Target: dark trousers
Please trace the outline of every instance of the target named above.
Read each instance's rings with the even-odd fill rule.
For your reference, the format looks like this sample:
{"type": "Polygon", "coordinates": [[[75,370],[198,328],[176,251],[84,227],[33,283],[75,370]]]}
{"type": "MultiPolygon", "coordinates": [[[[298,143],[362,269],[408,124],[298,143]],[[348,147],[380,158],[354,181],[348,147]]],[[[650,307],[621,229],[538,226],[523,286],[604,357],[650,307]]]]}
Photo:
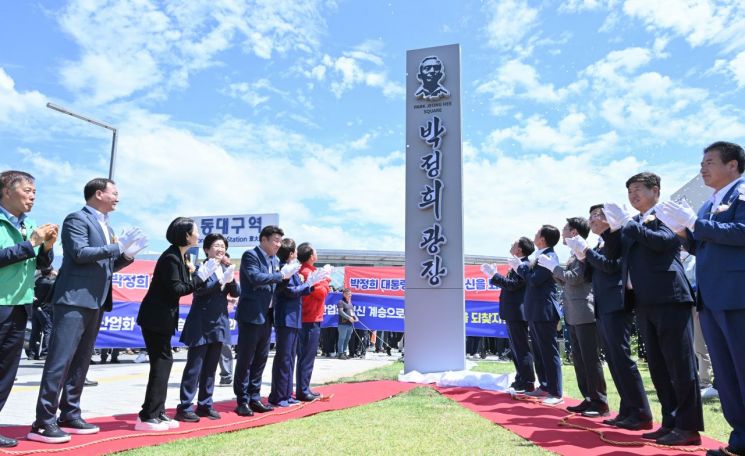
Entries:
{"type": "Polygon", "coordinates": [[[8,398],[14,382],[23,348],[26,327],[27,321],[32,310],[30,305],[16,305],[6,306],[0,306],[0,411],[2,410],[8,398]]]}
{"type": "Polygon", "coordinates": [[[506,321],[507,328],[511,350],[513,354],[512,358],[516,371],[515,382],[521,385],[534,384],[535,380],[533,355],[530,348],[528,322],[522,321],[506,321]]]}
{"type": "Polygon", "coordinates": [[[336,352],[337,348],[338,340],[336,328],[332,327],[328,327],[324,328],[321,328],[320,341],[321,351],[326,355],[336,352]]]}
{"type": "Polygon", "coordinates": [[[198,407],[205,409],[212,407],[216,372],[222,349],[222,342],[215,342],[207,344],[189,347],[187,354],[187,361],[183,372],[180,389],[180,403],[178,407],[179,410],[188,410],[193,411],[192,403],[198,392],[198,407]]]}
{"type": "Polygon", "coordinates": [[[637,323],[646,347],[647,360],[651,377],[662,409],[662,423],[664,427],[693,431],[704,430],[702,406],[697,374],[693,335],[692,306],[681,303],[670,303],[660,305],[636,307],[637,323]]]}
{"type": "Polygon", "coordinates": [[[226,341],[221,348],[221,354],[219,362],[220,370],[220,374],[221,380],[227,380],[232,381],[233,375],[233,361],[232,348],[229,341],[226,341]]]}
{"type": "Polygon", "coordinates": [[[260,392],[263,373],[268,358],[272,325],[268,320],[261,325],[239,322],[239,333],[233,387],[238,405],[244,404],[250,401],[259,401],[261,397],[260,392]]]}
{"type": "Polygon", "coordinates": [[[80,399],[103,313],[102,309],[91,309],[60,304],[56,304],[53,313],[53,325],[47,359],[44,366],[36,409],[36,423],[54,424],[56,417],[56,411],[60,409],[60,420],[65,421],[81,418],[80,399]]]}
{"type": "Polygon", "coordinates": [[[273,360],[272,371],[271,391],[268,398],[269,402],[275,404],[290,399],[293,391],[293,377],[295,365],[295,359],[297,355],[298,338],[300,330],[296,328],[286,327],[276,327],[276,336],[275,355],[273,360]]]}
{"type": "Polygon", "coordinates": [[[142,328],[142,334],[148,354],[150,367],[148,381],[146,389],[145,398],[139,416],[142,421],[157,418],[161,413],[165,413],[165,403],[167,396],[168,383],[173,361],[171,342],[171,335],[167,335],[158,333],[142,328]]]}
{"type": "Polygon", "coordinates": [[[638,367],[631,354],[631,337],[633,326],[633,313],[623,310],[606,314],[599,314],[597,318],[597,328],[605,349],[609,370],[614,383],[620,397],[619,418],[634,417],[643,421],[651,420],[652,416],[644,386],[638,367]]]}
{"type": "MultiPolygon", "coordinates": [[[[46,357],[48,353],[48,345],[52,327],[52,315],[43,307],[34,307],[31,317],[32,328],[29,343],[29,355],[35,359],[39,359],[39,357],[46,357]]],[[[49,304],[49,308],[53,307],[49,304]]]]}
{"type": "Polygon", "coordinates": [[[580,391],[584,398],[589,399],[593,404],[603,408],[607,408],[607,392],[602,363],[599,352],[597,327],[595,322],[577,325],[567,325],[573,349],[572,354],[573,364],[580,391]]]}
{"type": "MultiPolygon", "coordinates": [[[[561,367],[561,358],[558,345],[557,336],[557,321],[530,321],[529,326],[534,342],[536,365],[540,364],[545,376],[545,384],[541,383],[547,392],[554,397],[562,397],[563,393],[563,381],[561,367]]],[[[541,374],[537,367],[537,372],[540,380],[541,374]]]]}
{"type": "Polygon", "coordinates": [[[118,348],[104,348],[100,350],[100,358],[102,363],[106,361],[107,360],[109,355],[111,355],[111,361],[118,360],[118,358],[120,353],[120,349],[118,348]]]}
{"type": "Polygon", "coordinates": [[[311,378],[318,347],[320,335],[320,322],[302,323],[302,327],[299,338],[297,355],[298,359],[296,371],[296,397],[306,397],[311,394],[310,383],[311,378]]]}
{"type": "Polygon", "coordinates": [[[710,310],[705,303],[700,314],[702,329],[709,351],[715,378],[714,382],[719,395],[724,416],[732,428],[729,439],[729,445],[740,452],[745,451],[745,310],[741,309],[733,310],[710,310]]]}
{"type": "Polygon", "coordinates": [[[472,356],[477,354],[481,351],[482,345],[482,337],[472,336],[466,336],[466,353],[472,356]]]}
{"type": "Polygon", "coordinates": [[[350,339],[349,348],[350,352],[350,356],[363,356],[366,354],[367,348],[369,344],[369,335],[367,330],[354,328],[352,335],[350,339]]]}

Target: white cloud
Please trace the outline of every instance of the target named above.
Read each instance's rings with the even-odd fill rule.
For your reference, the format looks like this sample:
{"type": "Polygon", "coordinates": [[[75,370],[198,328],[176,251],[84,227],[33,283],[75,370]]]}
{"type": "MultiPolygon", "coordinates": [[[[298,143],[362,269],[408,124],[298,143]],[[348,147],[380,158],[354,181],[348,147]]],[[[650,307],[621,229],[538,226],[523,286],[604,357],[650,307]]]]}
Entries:
{"type": "Polygon", "coordinates": [[[489,94],[495,99],[509,98],[515,96],[539,102],[554,103],[562,101],[569,95],[581,92],[585,87],[585,81],[579,81],[566,87],[556,89],[553,83],[542,83],[537,71],[534,67],[514,58],[499,67],[495,78],[478,86],[475,92],[489,94]]]}
{"type": "Polygon", "coordinates": [[[249,105],[254,108],[263,103],[267,102],[270,98],[269,93],[275,93],[287,98],[286,93],[274,87],[268,79],[263,78],[251,83],[247,82],[233,83],[229,84],[225,92],[230,96],[243,100],[249,105]]]}
{"type": "Polygon", "coordinates": [[[43,109],[46,101],[43,95],[37,91],[20,92],[16,90],[14,81],[2,67],[0,67],[0,127],[7,123],[19,121],[19,117],[28,116],[31,112],[43,109]]]}
{"type": "Polygon", "coordinates": [[[185,2],[171,0],[162,5],[149,0],[114,0],[104,6],[85,0],[75,0],[61,12],[59,19],[62,30],[69,34],[82,49],[79,60],[65,62],[61,69],[63,84],[74,93],[88,97],[96,104],[108,102],[149,89],[157,96],[164,90],[187,87],[191,73],[219,64],[219,54],[240,42],[245,52],[267,60],[276,54],[283,55],[292,50],[309,53],[316,50],[326,25],[319,11],[328,5],[319,1],[304,2],[259,0],[204,0],[185,2]]]}
{"type": "Polygon", "coordinates": [[[654,1],[640,0],[626,0],[623,6],[624,12],[628,15],[642,20],[650,30],[657,31],[663,30],[672,32],[685,38],[692,47],[708,44],[719,44],[726,50],[742,49],[745,45],[745,4],[739,0],[719,0],[715,2],[704,0],[658,0],[654,1]]]}
{"type": "Polygon", "coordinates": [[[387,69],[382,53],[383,42],[375,40],[364,42],[351,50],[343,52],[340,57],[333,57],[327,54],[322,57],[320,63],[314,63],[313,67],[305,74],[318,81],[328,80],[331,92],[338,98],[348,91],[359,85],[380,89],[385,97],[392,98],[400,98],[406,93],[402,83],[393,81],[389,78],[387,69]]]}
{"type": "Polygon", "coordinates": [[[745,51],[742,51],[733,59],[727,64],[728,68],[731,72],[739,88],[745,87],[745,51]]]}
{"type": "Polygon", "coordinates": [[[488,20],[485,32],[490,46],[500,50],[510,50],[518,46],[538,23],[538,10],[530,7],[525,0],[493,0],[484,4],[488,20]]]}

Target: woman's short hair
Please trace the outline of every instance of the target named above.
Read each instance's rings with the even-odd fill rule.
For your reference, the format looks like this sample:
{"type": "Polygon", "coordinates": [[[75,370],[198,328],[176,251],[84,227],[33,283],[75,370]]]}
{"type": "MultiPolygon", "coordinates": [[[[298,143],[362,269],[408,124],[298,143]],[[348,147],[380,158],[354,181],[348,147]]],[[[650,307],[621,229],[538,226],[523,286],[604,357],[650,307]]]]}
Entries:
{"type": "Polygon", "coordinates": [[[228,247],[228,241],[222,234],[218,233],[209,233],[205,238],[203,242],[203,249],[206,253],[216,241],[220,240],[223,241],[226,251],[228,247]]]}
{"type": "Polygon", "coordinates": [[[290,238],[283,238],[280,246],[277,252],[277,256],[282,263],[286,263],[291,255],[296,249],[296,244],[294,240],[290,238]]]}
{"type": "Polygon", "coordinates": [[[195,226],[195,223],[193,219],[184,217],[178,217],[172,221],[169,226],[166,233],[166,240],[173,245],[180,247],[184,247],[188,245],[188,237],[192,232],[195,226]]]}

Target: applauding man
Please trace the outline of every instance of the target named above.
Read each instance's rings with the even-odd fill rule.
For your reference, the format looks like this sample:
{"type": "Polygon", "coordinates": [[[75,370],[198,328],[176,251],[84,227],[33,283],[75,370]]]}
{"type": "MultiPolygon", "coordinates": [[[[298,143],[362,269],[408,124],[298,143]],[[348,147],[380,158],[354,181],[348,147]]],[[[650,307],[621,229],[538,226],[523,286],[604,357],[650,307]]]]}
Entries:
{"type": "MultiPolygon", "coordinates": [[[[544,397],[543,403],[547,405],[557,405],[563,403],[563,391],[561,365],[561,359],[557,339],[557,326],[559,319],[559,309],[558,289],[551,271],[534,263],[522,263],[516,267],[516,272],[526,283],[526,288],[524,304],[526,318],[529,324],[531,336],[535,342],[536,351],[535,355],[537,363],[545,373],[545,383],[528,395],[539,397],[544,397]]],[[[535,247],[539,249],[536,253],[536,257],[543,255],[558,262],[556,255],[553,249],[560,239],[560,231],[552,225],[543,225],[535,235],[535,247]]]]}
{"type": "Polygon", "coordinates": [[[730,435],[728,448],[708,451],[706,455],[745,455],[745,295],[742,286],[745,281],[745,180],[741,177],[745,169],[745,153],[739,145],[726,142],[717,142],[705,148],[701,168],[701,174],[706,185],[715,191],[711,199],[704,204],[697,214],[686,205],[669,202],[664,203],[659,211],[661,219],[684,238],[685,247],[691,253],[696,255],[696,270],[701,326],[708,346],[724,416],[733,429],[730,435]]]}
{"type": "MultiPolygon", "coordinates": [[[[0,174],[0,291],[0,366],[0,411],[3,408],[13,385],[18,367],[22,350],[27,321],[31,315],[34,292],[34,270],[50,267],[53,254],[52,248],[58,236],[58,225],[47,224],[37,227],[33,221],[27,217],[34,204],[36,195],[35,180],[30,174],[20,171],[5,171],[0,174]]],[[[14,439],[0,436],[0,447],[14,447],[18,442],[14,439]]]]}
{"type": "MultiPolygon", "coordinates": [[[[510,386],[516,393],[532,392],[535,388],[534,362],[529,340],[529,331],[523,306],[525,291],[525,280],[511,267],[506,276],[496,273],[496,264],[484,264],[480,268],[491,284],[501,288],[500,294],[499,309],[500,318],[506,323],[512,357],[516,372],[515,380],[510,386]]],[[[512,244],[510,251],[515,265],[528,264],[528,256],[534,252],[534,246],[533,241],[526,237],[522,237],[512,244]]],[[[541,366],[537,364],[539,381],[543,384],[545,380],[541,366]]]]}
{"type": "Polygon", "coordinates": [[[147,238],[137,229],[127,231],[117,239],[108,223],[108,214],[116,209],[119,199],[118,189],[113,181],[103,178],[97,178],[88,182],[84,189],[85,207],[67,216],[62,227],[63,260],[55,286],[52,302],[54,306],[54,319],[47,360],[42,375],[35,419],[27,439],[47,443],[63,443],[70,440],[70,434],[91,434],[99,432],[99,428],[86,422],[81,416],[80,400],[93,349],[104,311],[112,310],[112,274],[130,264],[137,253],[146,247],[147,238]],[[59,407],[60,413],[59,419],[55,416],[59,407]]]}
{"type": "MultiPolygon", "coordinates": [[[[609,249],[621,254],[621,267],[625,298],[635,306],[638,326],[646,347],[649,369],[662,409],[662,426],[656,431],[644,434],[644,438],[652,439],[662,445],[700,445],[699,431],[703,430],[703,416],[695,363],[692,314],[694,298],[679,257],[681,242],[674,232],[656,216],[655,209],[660,193],[660,178],[656,174],[644,172],[630,177],[626,183],[630,203],[640,214],[634,217],[620,205],[609,203],[604,206],[604,211],[612,231],[619,233],[606,239],[609,249]]],[[[652,428],[651,420],[645,422],[628,418],[615,426],[635,430],[652,428]]]]}

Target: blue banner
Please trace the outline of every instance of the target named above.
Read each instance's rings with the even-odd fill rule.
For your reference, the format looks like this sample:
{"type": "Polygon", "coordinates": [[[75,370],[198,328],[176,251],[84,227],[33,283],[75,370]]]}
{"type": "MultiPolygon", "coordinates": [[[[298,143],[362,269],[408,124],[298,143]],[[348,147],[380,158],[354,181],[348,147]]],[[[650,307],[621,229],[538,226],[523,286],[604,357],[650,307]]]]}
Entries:
{"type": "MultiPolygon", "coordinates": [[[[95,348],[143,348],[144,344],[140,328],[136,323],[136,317],[140,306],[140,302],[115,302],[112,311],[104,314],[95,348]]],[[[355,328],[399,332],[404,332],[404,298],[358,294],[353,296],[353,306],[360,321],[355,324],[355,328]]],[[[466,300],[464,318],[467,336],[475,336],[507,338],[506,326],[499,318],[499,302],[466,300]]],[[[341,300],[341,293],[333,292],[327,296],[322,327],[336,327],[338,322],[337,308],[336,304],[341,300]]],[[[181,346],[179,339],[186,317],[190,309],[190,305],[181,305],[177,331],[171,340],[172,346],[181,346]]],[[[233,312],[230,312],[230,320],[232,343],[237,344],[238,329],[233,312]]],[[[437,311],[434,304],[433,311],[437,311]]]]}

